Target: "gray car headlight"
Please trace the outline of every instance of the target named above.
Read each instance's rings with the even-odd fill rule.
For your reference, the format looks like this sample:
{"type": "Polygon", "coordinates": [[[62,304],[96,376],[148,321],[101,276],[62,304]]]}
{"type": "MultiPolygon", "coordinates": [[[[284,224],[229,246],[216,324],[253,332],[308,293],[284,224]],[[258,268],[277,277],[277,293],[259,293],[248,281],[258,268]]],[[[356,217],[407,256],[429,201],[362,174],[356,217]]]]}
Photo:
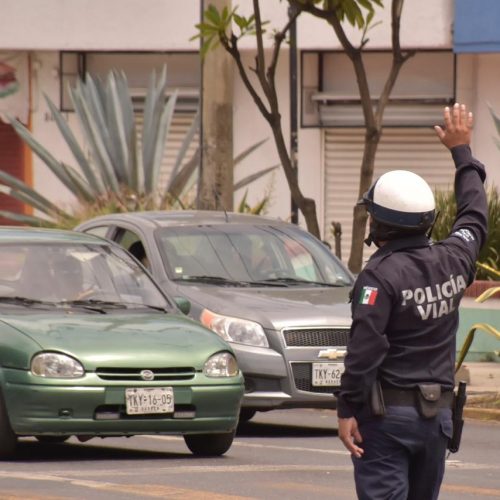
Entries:
{"type": "Polygon", "coordinates": [[[238,375],[239,369],[235,358],[230,352],[221,352],[223,353],[218,353],[210,357],[206,362],[203,369],[204,374],[209,377],[233,377],[238,375]]]}
{"type": "Polygon", "coordinates": [[[220,315],[206,309],[204,309],[201,315],[200,321],[205,326],[212,330],[227,341],[261,347],[269,347],[267,338],[261,325],[255,322],[243,319],[220,315]]]}
{"type": "Polygon", "coordinates": [[[34,356],[31,362],[31,371],[34,375],[47,378],[77,378],[82,377],[85,373],[83,366],[75,359],[69,356],[63,354],[51,352],[46,352],[44,353],[40,353],[34,356]]]}

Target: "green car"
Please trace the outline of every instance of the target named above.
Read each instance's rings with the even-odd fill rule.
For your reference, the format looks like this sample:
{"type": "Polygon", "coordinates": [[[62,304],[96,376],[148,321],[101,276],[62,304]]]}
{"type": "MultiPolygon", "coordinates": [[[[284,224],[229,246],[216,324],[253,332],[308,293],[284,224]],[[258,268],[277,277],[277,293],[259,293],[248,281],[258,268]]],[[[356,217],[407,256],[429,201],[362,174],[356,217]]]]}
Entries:
{"type": "MultiPolygon", "coordinates": [[[[93,437],[110,437],[146,434],[181,434],[192,453],[203,455],[222,455],[232,444],[244,388],[243,379],[230,345],[211,331],[179,314],[179,308],[163,294],[148,274],[119,246],[94,236],[66,231],[18,228],[0,228],[0,457],[5,458],[14,454],[18,438],[33,436],[41,442],[62,442],[74,435],[83,441],[93,437]]],[[[179,305],[186,312],[189,302],[179,305]]]]}

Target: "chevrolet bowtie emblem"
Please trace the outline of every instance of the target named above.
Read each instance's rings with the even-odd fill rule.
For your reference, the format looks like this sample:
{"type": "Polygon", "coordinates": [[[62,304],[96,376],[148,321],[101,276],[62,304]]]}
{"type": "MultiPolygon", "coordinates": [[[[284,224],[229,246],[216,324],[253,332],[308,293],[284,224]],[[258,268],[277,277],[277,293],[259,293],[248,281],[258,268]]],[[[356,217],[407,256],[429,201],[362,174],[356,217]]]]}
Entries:
{"type": "Polygon", "coordinates": [[[345,357],[346,353],[347,352],[345,348],[338,349],[336,348],[331,348],[329,349],[321,350],[318,355],[318,358],[326,358],[332,360],[334,360],[345,357]]]}

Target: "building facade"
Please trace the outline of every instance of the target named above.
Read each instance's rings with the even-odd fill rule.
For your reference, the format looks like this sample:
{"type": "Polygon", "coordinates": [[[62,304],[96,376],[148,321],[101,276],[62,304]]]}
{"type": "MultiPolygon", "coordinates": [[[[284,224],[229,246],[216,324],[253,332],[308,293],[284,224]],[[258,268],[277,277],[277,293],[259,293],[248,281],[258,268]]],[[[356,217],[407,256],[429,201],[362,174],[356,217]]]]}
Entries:
{"type": "MultiPolygon", "coordinates": [[[[174,126],[180,138],[201,99],[199,41],[191,40],[202,9],[201,0],[74,0],[0,0],[3,28],[0,32],[0,118],[0,168],[19,177],[62,206],[70,206],[75,201],[43,163],[28,152],[5,119],[7,115],[17,117],[31,129],[38,140],[56,157],[70,164],[75,164],[50,115],[44,95],[58,105],[75,131],[78,127],[67,89],[82,74],[105,75],[111,68],[123,69],[126,73],[135,99],[139,104],[144,95],[151,70],[167,64],[168,86],[179,90],[179,108],[174,126]]],[[[475,153],[487,166],[490,184],[500,185],[499,152],[495,140],[497,133],[489,108],[500,112],[500,56],[496,30],[482,27],[499,25],[500,9],[495,0],[482,0],[480,8],[474,0],[406,0],[402,15],[401,36],[402,48],[417,51],[403,68],[386,112],[384,133],[377,156],[375,176],[394,168],[410,169],[424,176],[434,188],[450,189],[453,177],[453,165],[448,153],[439,143],[431,126],[441,121],[443,106],[458,101],[467,103],[475,115],[473,146],[475,153]]],[[[358,180],[363,147],[363,128],[354,73],[332,30],[326,23],[304,14],[298,21],[297,38],[299,66],[297,100],[299,104],[298,151],[299,180],[304,194],[316,200],[323,240],[333,242],[332,221],[342,224],[342,258],[347,262],[350,243],[352,210],[358,196],[358,180]]],[[[279,162],[271,132],[235,71],[233,115],[234,155],[260,140],[269,139],[234,171],[236,179],[279,162]]],[[[380,23],[370,32],[365,59],[372,93],[375,97],[386,79],[390,58],[390,8],[376,10],[380,23]]],[[[268,215],[290,219],[290,195],[283,172],[277,170],[272,174],[258,180],[249,189],[250,202],[256,203],[265,191],[271,193],[268,215]]],[[[290,118],[290,74],[288,45],[284,44],[276,76],[285,136],[289,138],[290,118]]],[[[274,27],[283,27],[287,20],[286,2],[262,1],[262,16],[274,27]]],[[[254,41],[249,37],[240,41],[244,63],[248,67],[254,64],[254,41]]],[[[23,211],[23,205],[0,194],[0,209],[23,211]]],[[[250,13],[252,6],[251,0],[232,0],[240,13],[250,13]]],[[[359,43],[360,33],[350,27],[347,31],[354,44],[359,43]]],[[[176,137],[173,133],[169,150],[174,152],[176,137]]],[[[170,160],[166,157],[164,169],[167,177],[170,160]]],[[[244,193],[237,192],[235,198],[236,205],[244,193]]]]}

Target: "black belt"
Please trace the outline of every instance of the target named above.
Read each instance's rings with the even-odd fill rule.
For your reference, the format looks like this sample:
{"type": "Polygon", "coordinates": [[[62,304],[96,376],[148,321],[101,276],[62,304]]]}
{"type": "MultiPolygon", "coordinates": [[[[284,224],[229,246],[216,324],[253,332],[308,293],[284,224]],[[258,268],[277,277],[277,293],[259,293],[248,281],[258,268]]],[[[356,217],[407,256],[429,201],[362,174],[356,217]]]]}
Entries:
{"type": "MultiPolygon", "coordinates": [[[[393,389],[383,388],[382,390],[385,406],[411,406],[418,407],[417,397],[419,393],[418,389],[393,389]]],[[[443,391],[436,405],[440,408],[451,408],[453,403],[453,391],[443,391]]]]}

